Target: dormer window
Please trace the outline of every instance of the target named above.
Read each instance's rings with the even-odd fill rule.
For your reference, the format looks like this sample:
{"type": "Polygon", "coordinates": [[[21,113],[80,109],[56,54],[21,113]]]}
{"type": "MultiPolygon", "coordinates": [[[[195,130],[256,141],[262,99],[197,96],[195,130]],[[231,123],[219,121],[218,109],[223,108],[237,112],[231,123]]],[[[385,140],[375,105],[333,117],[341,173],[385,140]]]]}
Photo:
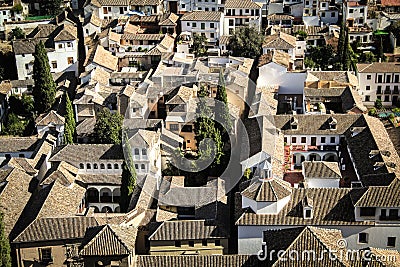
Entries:
{"type": "Polygon", "coordinates": [[[379,150],[371,150],[369,154],[369,158],[372,158],[379,154],[379,150]]]}
{"type": "Polygon", "coordinates": [[[290,125],[292,130],[297,130],[298,128],[298,119],[294,117],[292,117],[290,121],[290,125]]]}
{"type": "Polygon", "coordinates": [[[330,120],[329,124],[330,130],[336,130],[337,128],[337,120],[335,118],[331,117],[330,120]]]}
{"type": "Polygon", "coordinates": [[[306,207],[308,208],[305,208],[303,213],[304,219],[312,219],[313,217],[313,211],[311,207],[306,207]]]}
{"type": "Polygon", "coordinates": [[[384,166],[384,163],[382,162],[376,162],[373,167],[374,167],[374,171],[375,171],[379,169],[384,166]]]}

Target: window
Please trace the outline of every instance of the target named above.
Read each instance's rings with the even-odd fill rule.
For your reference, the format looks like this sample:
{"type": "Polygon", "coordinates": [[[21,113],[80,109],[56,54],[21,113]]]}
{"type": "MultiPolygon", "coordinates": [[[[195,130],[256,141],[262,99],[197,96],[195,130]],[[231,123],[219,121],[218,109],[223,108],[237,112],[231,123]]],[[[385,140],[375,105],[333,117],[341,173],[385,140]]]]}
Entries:
{"type": "Polygon", "coordinates": [[[375,211],[376,209],[372,207],[363,207],[365,208],[360,208],[360,216],[365,217],[363,216],[367,217],[370,217],[375,216],[375,211]]]}
{"type": "Polygon", "coordinates": [[[94,163],[93,167],[94,169],[98,169],[98,164],[96,163],[94,163]]]}
{"type": "Polygon", "coordinates": [[[73,64],[74,62],[74,61],[73,57],[69,57],[67,58],[68,64],[73,64]]]}
{"type": "Polygon", "coordinates": [[[145,170],[145,165],[143,164],[141,164],[141,170],[145,170]]]}
{"type": "Polygon", "coordinates": [[[147,155],[147,150],[146,149],[142,149],[142,155],[147,155]]]}
{"type": "Polygon", "coordinates": [[[214,23],[210,23],[210,28],[214,28],[215,27],[214,23]]]}
{"type": "Polygon", "coordinates": [[[6,15],[6,11],[3,11],[3,15],[6,15]]]}
{"type": "Polygon", "coordinates": [[[137,148],[135,150],[134,148],[134,153],[135,157],[137,155],[139,155],[139,149],[137,148]]]}
{"type": "Polygon", "coordinates": [[[394,83],[399,83],[399,75],[395,75],[394,78],[394,83]]]}
{"type": "Polygon", "coordinates": [[[336,13],[334,12],[332,12],[331,15],[331,17],[336,17],[336,13]]]}
{"type": "Polygon", "coordinates": [[[114,169],[119,169],[119,166],[116,162],[114,165],[114,169]]]}
{"type": "Polygon", "coordinates": [[[185,8],[185,4],[183,4],[180,6],[184,9],[185,8]]]}
{"type": "Polygon", "coordinates": [[[398,94],[399,93],[399,89],[397,85],[395,85],[394,88],[393,92],[394,94],[398,94]]]}
{"type": "Polygon", "coordinates": [[[292,137],[292,141],[290,142],[295,143],[297,142],[297,138],[296,137],[292,137]]]}
{"type": "Polygon", "coordinates": [[[67,42],[67,47],[72,47],[73,46],[71,42],[67,42]]]}
{"type": "Polygon", "coordinates": [[[63,44],[58,44],[58,48],[61,48],[59,49],[63,48],[63,44]]]}
{"type": "Polygon", "coordinates": [[[57,68],[57,61],[52,61],[51,64],[52,64],[52,68],[55,69],[57,68]]]}
{"type": "Polygon", "coordinates": [[[326,143],[326,137],[321,137],[321,143],[326,143]]]}
{"type": "Polygon", "coordinates": [[[118,8],[120,9],[120,14],[124,14],[124,8],[122,7],[118,8]]]}
{"type": "Polygon", "coordinates": [[[178,131],[179,129],[179,125],[177,124],[170,124],[170,130],[173,131],[178,131]]]}
{"type": "Polygon", "coordinates": [[[370,90],[370,86],[368,86],[370,85],[366,86],[366,90],[370,90]]]}
{"type": "Polygon", "coordinates": [[[108,10],[107,7],[103,7],[103,14],[108,14],[108,10]]]}
{"type": "Polygon", "coordinates": [[[194,241],[189,241],[188,244],[189,242],[189,247],[194,247],[194,241]]]}
{"type": "Polygon", "coordinates": [[[321,15],[321,17],[325,17],[325,12],[322,12],[321,15]]]}
{"type": "Polygon", "coordinates": [[[305,212],[305,216],[304,214],[305,218],[312,218],[312,210],[310,209],[306,209],[305,212]]]}
{"type": "Polygon", "coordinates": [[[201,23],[201,29],[204,30],[205,28],[205,23],[201,23]]]}
{"type": "Polygon", "coordinates": [[[139,167],[138,164],[135,164],[135,169],[137,169],[138,171],[139,167]]]}
{"type": "Polygon", "coordinates": [[[216,239],[218,240],[215,240],[215,246],[221,246],[220,240],[216,239]]]}
{"type": "Polygon", "coordinates": [[[215,34],[214,33],[210,33],[210,38],[215,38],[215,34]]]}
{"type": "Polygon", "coordinates": [[[25,64],[25,69],[29,70],[29,64],[25,64]]]}
{"type": "Polygon", "coordinates": [[[112,164],[110,163],[107,164],[107,169],[112,169],[112,164]]]}
{"type": "Polygon", "coordinates": [[[181,247],[181,241],[175,241],[175,247],[181,247]]]}
{"type": "Polygon", "coordinates": [[[84,169],[84,164],[82,163],[80,163],[79,166],[80,169],[84,169]]]}
{"type": "Polygon", "coordinates": [[[390,83],[391,78],[388,74],[388,76],[386,76],[386,83],[390,83]]]}
{"type": "Polygon", "coordinates": [[[102,162],[100,165],[100,169],[105,169],[105,166],[102,162]]]}
{"type": "Polygon", "coordinates": [[[301,143],[305,144],[306,142],[306,137],[301,137],[301,143]]]}
{"type": "Polygon", "coordinates": [[[51,248],[41,248],[43,249],[39,249],[39,251],[40,261],[49,263],[52,262],[53,262],[53,260],[51,248]]]}
{"type": "Polygon", "coordinates": [[[365,96],[365,101],[368,102],[370,101],[370,96],[366,95],[368,96],[365,96]]]}
{"type": "Polygon", "coordinates": [[[378,83],[382,83],[383,79],[383,76],[382,75],[378,75],[378,83]]]}
{"type": "Polygon", "coordinates": [[[386,95],[385,94],[384,101],[385,102],[389,102],[390,100],[390,96],[386,95]]]}
{"type": "Polygon", "coordinates": [[[361,8],[360,11],[360,13],[364,13],[364,8],[361,8]]]}
{"type": "Polygon", "coordinates": [[[396,218],[397,220],[398,214],[398,210],[396,209],[389,209],[389,217],[394,218],[396,218]]]}
{"type": "Polygon", "coordinates": [[[193,22],[192,25],[192,27],[197,27],[197,24],[193,22]]]}
{"type": "Polygon", "coordinates": [[[202,246],[207,246],[208,244],[207,243],[207,239],[203,239],[202,242],[202,246]]]}
{"type": "Polygon", "coordinates": [[[331,137],[330,140],[331,145],[332,144],[336,142],[336,137],[331,137]]]}
{"type": "Polygon", "coordinates": [[[377,86],[377,94],[381,94],[382,92],[382,86],[377,86]]]}
{"type": "Polygon", "coordinates": [[[358,238],[358,243],[364,244],[368,243],[368,234],[366,233],[359,233],[358,238]]]}
{"type": "Polygon", "coordinates": [[[353,9],[349,9],[349,12],[350,14],[354,12],[354,10],[353,9]]]}
{"type": "Polygon", "coordinates": [[[387,247],[395,247],[396,243],[396,237],[388,237],[387,242],[387,247]]]}
{"type": "Polygon", "coordinates": [[[87,163],[86,166],[87,169],[91,169],[91,164],[89,163],[87,163]]]}

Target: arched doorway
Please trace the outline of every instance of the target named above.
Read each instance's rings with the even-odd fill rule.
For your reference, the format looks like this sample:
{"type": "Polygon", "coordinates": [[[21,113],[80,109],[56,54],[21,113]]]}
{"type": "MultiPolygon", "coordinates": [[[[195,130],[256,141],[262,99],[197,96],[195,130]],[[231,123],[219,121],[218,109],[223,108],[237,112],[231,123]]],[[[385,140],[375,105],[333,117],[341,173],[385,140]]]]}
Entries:
{"type": "Polygon", "coordinates": [[[99,201],[99,191],[95,188],[89,188],[86,193],[87,199],[88,202],[91,203],[98,203],[99,201]]]}
{"type": "Polygon", "coordinates": [[[108,188],[102,188],[100,191],[100,201],[103,203],[111,203],[112,201],[112,193],[110,189],[108,188]]]}
{"type": "Polygon", "coordinates": [[[106,213],[107,212],[108,213],[112,213],[113,212],[112,208],[108,206],[104,206],[101,211],[102,213],[106,213]]]}

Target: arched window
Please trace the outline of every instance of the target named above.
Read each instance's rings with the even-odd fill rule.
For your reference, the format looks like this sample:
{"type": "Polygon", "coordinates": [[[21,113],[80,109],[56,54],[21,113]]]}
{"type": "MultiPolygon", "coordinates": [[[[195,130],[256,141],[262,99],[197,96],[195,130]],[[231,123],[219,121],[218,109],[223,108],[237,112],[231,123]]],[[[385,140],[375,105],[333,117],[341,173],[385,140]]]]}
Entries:
{"type": "Polygon", "coordinates": [[[144,170],[145,170],[145,165],[143,164],[141,164],[141,169],[144,170]]]}
{"type": "Polygon", "coordinates": [[[112,169],[112,164],[110,163],[107,164],[107,169],[112,169]]]}
{"type": "Polygon", "coordinates": [[[105,169],[105,166],[102,162],[100,165],[100,169],[105,169]]]}
{"type": "Polygon", "coordinates": [[[84,164],[82,163],[80,163],[79,166],[80,169],[84,169],[84,164]]]}
{"type": "Polygon", "coordinates": [[[114,169],[119,169],[119,166],[116,162],[114,165],[114,169]]]}
{"type": "Polygon", "coordinates": [[[98,169],[98,164],[97,163],[93,163],[95,164],[93,165],[94,169],[98,169]]]}
{"type": "Polygon", "coordinates": [[[138,170],[139,168],[138,164],[135,164],[135,169],[138,170]]]}
{"type": "Polygon", "coordinates": [[[146,149],[142,149],[142,155],[147,155],[147,150],[146,149]]]}
{"type": "Polygon", "coordinates": [[[137,147],[134,151],[134,155],[139,155],[139,149],[137,147]]]}
{"type": "Polygon", "coordinates": [[[87,163],[86,166],[87,169],[91,169],[91,164],[89,163],[87,163]]]}

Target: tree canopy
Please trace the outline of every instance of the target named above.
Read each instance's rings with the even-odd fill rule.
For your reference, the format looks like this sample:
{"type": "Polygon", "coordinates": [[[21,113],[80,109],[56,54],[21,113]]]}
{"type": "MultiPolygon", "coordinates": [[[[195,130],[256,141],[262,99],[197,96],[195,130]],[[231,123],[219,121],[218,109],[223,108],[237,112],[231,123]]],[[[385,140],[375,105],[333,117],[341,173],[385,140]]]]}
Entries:
{"type": "Polygon", "coordinates": [[[18,39],[22,39],[25,38],[25,32],[19,27],[17,27],[13,29],[12,30],[11,34],[12,38],[18,39]]]}
{"type": "Polygon", "coordinates": [[[10,267],[12,266],[11,262],[11,252],[9,240],[5,233],[4,228],[4,218],[3,220],[4,215],[2,214],[0,214],[0,254],[1,256],[0,267],[10,267]]]}
{"type": "Polygon", "coordinates": [[[69,98],[68,93],[65,93],[66,108],[65,123],[64,131],[65,135],[65,142],[72,145],[76,131],[76,124],[73,111],[72,104],[69,98]]]}
{"type": "Polygon", "coordinates": [[[45,47],[41,40],[36,46],[34,55],[33,76],[33,80],[35,81],[35,85],[32,93],[34,97],[35,103],[36,108],[38,113],[43,113],[47,111],[51,108],[55,101],[56,89],[56,85],[51,74],[50,69],[49,61],[45,47]]]}
{"type": "Polygon", "coordinates": [[[120,202],[121,212],[127,212],[128,210],[130,201],[134,190],[136,185],[136,180],[137,176],[136,171],[133,160],[131,147],[126,136],[124,140],[125,161],[123,165],[123,170],[122,174],[121,187],[120,189],[121,193],[120,202]]]}
{"type": "Polygon", "coordinates": [[[219,80],[217,88],[216,98],[215,99],[217,100],[215,114],[215,118],[221,127],[219,127],[221,133],[226,133],[224,132],[230,133],[232,129],[232,122],[230,116],[227,98],[226,88],[225,81],[222,71],[220,71],[219,76],[219,80]]]}
{"type": "Polygon", "coordinates": [[[328,70],[328,67],[332,64],[333,56],[334,58],[334,53],[333,49],[331,45],[327,45],[323,46],[311,47],[308,50],[308,56],[306,57],[305,62],[306,67],[311,68],[320,68],[323,70],[328,70]]]}
{"type": "Polygon", "coordinates": [[[46,0],[42,2],[41,8],[42,14],[55,16],[59,14],[62,10],[61,6],[63,3],[63,1],[61,0],[46,0]]]}
{"type": "Polygon", "coordinates": [[[238,56],[250,58],[256,58],[260,56],[262,51],[262,46],[264,39],[263,35],[259,33],[257,29],[253,27],[244,27],[240,28],[237,28],[235,32],[229,40],[228,48],[232,51],[232,56],[238,56]]]}
{"type": "Polygon", "coordinates": [[[207,54],[206,43],[207,45],[207,40],[206,36],[195,33],[193,35],[193,53],[194,53],[196,57],[206,56],[207,54]]]}
{"type": "Polygon", "coordinates": [[[110,144],[121,144],[122,127],[123,121],[123,116],[116,112],[112,113],[108,108],[104,108],[97,116],[96,123],[94,128],[94,132],[95,138],[97,143],[110,144]]]}

